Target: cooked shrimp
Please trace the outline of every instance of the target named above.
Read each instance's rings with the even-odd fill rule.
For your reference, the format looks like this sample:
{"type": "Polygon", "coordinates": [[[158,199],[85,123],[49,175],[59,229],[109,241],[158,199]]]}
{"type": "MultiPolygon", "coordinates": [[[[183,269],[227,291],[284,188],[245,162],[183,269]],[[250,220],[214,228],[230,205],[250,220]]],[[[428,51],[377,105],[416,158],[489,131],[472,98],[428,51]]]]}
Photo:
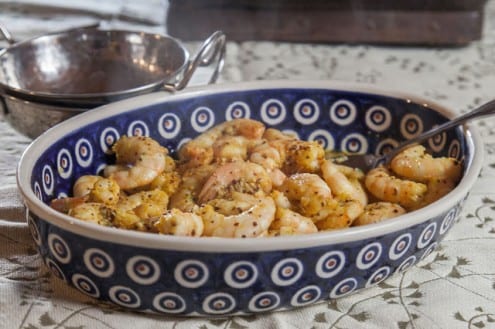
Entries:
{"type": "Polygon", "coordinates": [[[108,207],[103,204],[99,203],[92,202],[90,203],[83,203],[71,208],[67,214],[84,221],[106,226],[112,226],[112,210],[108,207]]]}
{"type": "Polygon", "coordinates": [[[164,171],[153,179],[149,184],[138,187],[134,189],[130,189],[125,191],[131,194],[142,191],[160,189],[167,193],[169,195],[173,194],[177,189],[180,183],[181,179],[180,174],[177,167],[174,159],[166,154],[165,159],[165,163],[166,163],[164,171]]]}
{"type": "Polygon", "coordinates": [[[113,215],[112,222],[115,227],[129,230],[148,231],[150,230],[150,226],[149,226],[147,221],[141,218],[131,209],[127,209],[119,207],[113,207],[113,215]]]}
{"type": "Polygon", "coordinates": [[[277,207],[276,209],[275,218],[269,228],[268,235],[272,236],[304,234],[313,233],[318,232],[317,228],[311,219],[300,214],[290,209],[290,202],[286,196],[280,191],[273,191],[271,195],[274,200],[277,207]]]}
{"type": "Polygon", "coordinates": [[[242,195],[243,197],[244,193],[234,191],[230,194],[228,199],[215,199],[211,200],[206,204],[213,206],[216,212],[220,213],[223,215],[237,215],[250,208],[252,204],[251,200],[243,200],[242,195]]]}
{"type": "Polygon", "coordinates": [[[250,161],[261,165],[265,168],[269,170],[277,169],[281,168],[282,164],[284,160],[283,155],[278,148],[273,145],[268,141],[264,140],[264,141],[254,146],[250,151],[249,159],[250,161]]]}
{"type": "Polygon", "coordinates": [[[279,186],[282,184],[286,177],[285,173],[280,169],[283,163],[284,159],[281,153],[279,148],[273,146],[268,141],[264,140],[263,142],[259,143],[250,149],[249,160],[254,163],[256,163],[264,167],[267,171],[272,180],[273,186],[279,186]]]}
{"type": "Polygon", "coordinates": [[[315,141],[299,140],[297,136],[272,128],[265,128],[263,123],[249,119],[235,119],[218,125],[184,144],[178,151],[178,161],[168,155],[168,150],[149,137],[123,136],[111,147],[116,156],[115,164],[104,167],[104,177],[89,175],[80,177],[73,186],[73,196],[52,200],[51,207],[86,221],[114,227],[181,236],[253,237],[303,234],[373,223],[428,205],[453,190],[461,176],[462,165],[453,158],[434,158],[426,153],[423,146],[412,147],[393,158],[390,167],[378,167],[365,174],[361,171],[326,159],[322,145],[315,141]]]}
{"type": "Polygon", "coordinates": [[[79,197],[70,197],[58,198],[51,200],[50,205],[50,207],[60,212],[65,213],[67,214],[71,209],[84,203],[87,201],[87,196],[81,196],[79,197]]]}
{"type": "Polygon", "coordinates": [[[206,204],[200,208],[197,214],[203,218],[204,226],[204,236],[230,237],[242,237],[240,238],[257,237],[266,233],[274,218],[276,209],[274,200],[268,196],[255,197],[253,195],[241,193],[232,194],[234,201],[241,201],[249,203],[249,207],[238,214],[226,216],[216,211],[212,205],[206,204]]]}
{"type": "Polygon", "coordinates": [[[170,197],[170,201],[169,208],[176,208],[184,212],[193,212],[198,206],[197,201],[198,195],[205,182],[211,175],[217,167],[214,165],[207,165],[191,168],[183,172],[181,181],[177,189],[170,197]]]}
{"type": "Polygon", "coordinates": [[[422,201],[410,210],[418,209],[434,202],[447,194],[456,187],[456,182],[449,179],[438,178],[440,179],[430,179],[427,183],[427,191],[422,201]]]}
{"type": "Polygon", "coordinates": [[[272,170],[268,170],[268,175],[270,176],[272,183],[273,187],[275,188],[275,187],[279,188],[283,183],[287,177],[284,172],[279,169],[274,169],[272,170]]]}
{"type": "Polygon", "coordinates": [[[241,136],[252,140],[261,138],[266,127],[261,122],[249,119],[234,119],[236,120],[227,121],[217,125],[211,129],[203,133],[187,143],[183,145],[179,151],[179,160],[182,162],[186,162],[191,166],[203,165],[211,163],[213,160],[214,154],[212,146],[219,138],[226,136],[241,136]]]}
{"type": "Polygon", "coordinates": [[[273,186],[277,187],[282,184],[286,177],[286,173],[282,171],[282,167],[286,160],[287,150],[287,143],[297,140],[294,136],[289,135],[273,128],[269,128],[264,131],[262,142],[255,145],[249,151],[249,161],[262,165],[268,172],[272,180],[273,186]]]}
{"type": "Polygon", "coordinates": [[[125,211],[131,211],[135,214],[141,219],[147,219],[158,216],[165,212],[167,208],[169,200],[168,195],[163,191],[159,189],[148,191],[141,191],[123,198],[119,201],[116,207],[125,211]]]}
{"type": "Polygon", "coordinates": [[[159,175],[147,186],[146,190],[150,190],[159,189],[170,195],[174,194],[177,190],[181,182],[181,178],[178,172],[174,171],[168,172],[163,172],[159,175]]]}
{"type": "Polygon", "coordinates": [[[128,190],[143,186],[148,184],[165,170],[166,164],[166,156],[168,152],[166,148],[162,147],[159,143],[149,137],[139,136],[122,136],[114,145],[112,148],[116,155],[116,165],[110,165],[105,167],[104,172],[104,176],[108,178],[114,179],[123,190],[128,190]]]}
{"type": "Polygon", "coordinates": [[[425,148],[421,145],[417,145],[406,149],[393,158],[390,165],[393,172],[402,177],[419,182],[427,182],[431,179],[448,179],[456,183],[459,179],[461,175],[461,165],[456,159],[448,157],[439,157],[435,158],[425,152],[425,148]]]}
{"type": "Polygon", "coordinates": [[[427,190],[427,186],[425,184],[416,182],[409,180],[400,179],[392,175],[389,170],[383,167],[377,167],[368,172],[365,178],[365,185],[368,191],[379,200],[399,204],[407,209],[417,206],[422,200],[427,190]]]}
{"type": "MultiPolygon", "coordinates": [[[[334,162],[334,166],[349,179],[352,180],[363,181],[365,176],[364,171],[363,173],[362,169],[352,167],[340,164],[334,162]]],[[[326,161],[328,160],[323,160],[326,161]]]]}
{"type": "Polygon", "coordinates": [[[303,172],[313,173],[319,171],[319,162],[324,159],[325,153],[323,147],[318,142],[312,141],[305,141],[297,139],[293,136],[284,133],[276,129],[270,128],[265,131],[263,137],[264,141],[250,150],[250,161],[260,164],[270,170],[277,168],[289,175],[294,173],[303,172]]]}
{"type": "Polygon", "coordinates": [[[263,138],[269,141],[284,141],[295,140],[297,139],[294,135],[283,132],[281,130],[273,128],[267,128],[263,134],[263,138]]]}
{"type": "Polygon", "coordinates": [[[286,208],[288,209],[292,207],[292,205],[290,202],[289,198],[281,191],[277,190],[273,190],[270,195],[273,199],[274,200],[277,207],[278,208],[286,208]]]}
{"type": "Polygon", "coordinates": [[[109,206],[114,205],[119,201],[120,195],[120,188],[116,181],[112,179],[107,179],[101,176],[94,184],[88,195],[88,202],[97,202],[102,203],[109,206]]]}
{"type": "Polygon", "coordinates": [[[351,226],[355,220],[363,211],[364,207],[359,201],[355,200],[332,199],[327,202],[322,212],[325,216],[315,222],[315,224],[319,230],[328,230],[339,229],[351,226]]]}
{"type": "Polygon", "coordinates": [[[164,191],[158,189],[150,191],[145,191],[137,192],[128,196],[123,196],[115,206],[113,209],[114,211],[113,222],[115,226],[128,229],[143,231],[150,231],[152,228],[152,223],[153,219],[161,215],[167,210],[168,196],[164,191]]]}
{"type": "Polygon", "coordinates": [[[182,236],[193,236],[197,237],[203,235],[204,226],[203,221],[201,217],[193,213],[187,212],[183,212],[177,209],[171,209],[160,216],[158,220],[153,224],[155,228],[159,233],[164,234],[182,236]]]}
{"type": "Polygon", "coordinates": [[[88,196],[96,181],[100,179],[100,176],[90,175],[84,175],[77,179],[73,187],[73,196],[54,199],[50,201],[50,207],[60,212],[67,213],[73,208],[84,203],[88,200],[88,196]]]}
{"type": "Polygon", "coordinates": [[[282,185],[280,190],[287,196],[295,211],[302,215],[310,218],[317,225],[318,229],[325,230],[346,227],[350,225],[360,214],[363,210],[363,206],[360,201],[348,199],[333,198],[332,191],[325,181],[316,174],[305,173],[291,175],[287,178],[282,185]]]}
{"type": "Polygon", "coordinates": [[[310,173],[315,173],[319,171],[321,162],[325,156],[325,152],[321,144],[315,141],[290,140],[285,145],[285,160],[282,169],[288,175],[295,173],[305,172],[310,173]]]}
{"type": "Polygon", "coordinates": [[[368,197],[359,179],[360,175],[356,173],[351,168],[335,164],[329,160],[323,160],[321,167],[322,175],[325,181],[331,189],[333,195],[343,200],[355,200],[360,202],[364,207],[368,202],[368,197]]]}
{"type": "Polygon", "coordinates": [[[73,208],[87,202],[102,203],[110,206],[115,204],[118,202],[120,194],[120,189],[115,181],[99,176],[89,175],[85,175],[77,179],[73,189],[73,197],[58,198],[51,201],[50,205],[52,208],[64,213],[68,213],[73,208]]]}
{"type": "Polygon", "coordinates": [[[269,193],[272,188],[272,182],[266,170],[261,166],[257,164],[249,162],[233,162],[218,166],[205,183],[198,196],[198,202],[202,204],[216,198],[223,198],[230,193],[234,191],[246,193],[255,194],[260,192],[269,193]]]}
{"type": "Polygon", "coordinates": [[[247,159],[248,155],[248,149],[252,143],[256,143],[255,142],[243,136],[222,136],[215,141],[212,146],[213,154],[216,163],[222,163],[234,161],[243,161],[247,159]]]}
{"type": "Polygon", "coordinates": [[[375,202],[367,205],[364,209],[363,213],[353,222],[353,226],[357,226],[370,224],[375,223],[404,214],[406,210],[398,204],[394,203],[386,202],[375,202]]]}
{"type": "Polygon", "coordinates": [[[168,196],[164,191],[157,189],[150,191],[144,191],[138,192],[126,197],[122,197],[118,204],[113,209],[113,225],[120,228],[144,231],[154,231],[153,222],[162,214],[167,210],[168,196]]]}
{"type": "Polygon", "coordinates": [[[94,186],[96,182],[102,178],[101,176],[95,175],[83,175],[77,179],[73,186],[73,196],[75,197],[79,197],[86,196],[90,193],[94,186]]]}
{"type": "Polygon", "coordinates": [[[273,236],[294,235],[315,233],[318,232],[318,229],[311,219],[289,209],[283,208],[278,208],[276,212],[275,218],[269,228],[268,235],[273,236]]]}
{"type": "Polygon", "coordinates": [[[279,189],[286,196],[297,212],[316,221],[326,217],[325,209],[328,203],[332,198],[332,192],[331,190],[324,180],[315,174],[309,173],[299,173],[287,177],[279,189]]]}

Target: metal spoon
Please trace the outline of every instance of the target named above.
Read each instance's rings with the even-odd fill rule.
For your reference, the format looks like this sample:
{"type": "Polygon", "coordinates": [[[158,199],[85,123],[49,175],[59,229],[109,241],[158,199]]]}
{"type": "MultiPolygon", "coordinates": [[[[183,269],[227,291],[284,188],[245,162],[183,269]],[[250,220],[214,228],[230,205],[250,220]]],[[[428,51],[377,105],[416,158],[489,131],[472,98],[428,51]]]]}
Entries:
{"type": "Polygon", "coordinates": [[[365,172],[366,172],[382,164],[388,164],[393,158],[396,155],[405,149],[418,144],[433,136],[473,119],[489,115],[495,114],[495,99],[482,105],[476,109],[424,132],[416,137],[405,141],[401,143],[395,148],[383,155],[363,154],[347,154],[342,161],[338,161],[338,163],[350,166],[354,168],[359,168],[365,172]]]}

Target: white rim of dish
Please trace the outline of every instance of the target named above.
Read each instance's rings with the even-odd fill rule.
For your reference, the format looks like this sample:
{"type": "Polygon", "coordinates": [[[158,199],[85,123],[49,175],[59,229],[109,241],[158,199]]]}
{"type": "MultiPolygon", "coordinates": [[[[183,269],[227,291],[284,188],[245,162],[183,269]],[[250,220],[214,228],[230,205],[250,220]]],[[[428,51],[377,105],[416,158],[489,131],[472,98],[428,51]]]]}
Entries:
{"type": "Polygon", "coordinates": [[[18,165],[16,178],[19,189],[26,205],[31,211],[52,224],[71,232],[94,239],[145,248],[169,250],[207,252],[258,252],[307,248],[360,240],[381,236],[419,224],[438,215],[442,210],[451,209],[467,194],[477,179],[482,166],[483,146],[479,134],[471,127],[465,132],[468,145],[474,152],[470,170],[462,179],[456,188],[443,198],[419,210],[383,222],[339,230],[319,232],[307,235],[252,238],[243,239],[208,237],[181,237],[126,230],[106,227],[84,222],[58,212],[40,201],[35,195],[30,186],[31,174],[35,161],[53,141],[75,129],[110,116],[159,103],[219,93],[263,89],[324,89],[357,92],[401,98],[429,107],[450,118],[454,116],[453,112],[444,106],[421,97],[401,92],[380,89],[370,85],[332,81],[276,80],[220,84],[188,88],[178,93],[157,92],[124,100],[106,105],[71,118],[49,129],[30,144],[24,152],[18,165]]]}

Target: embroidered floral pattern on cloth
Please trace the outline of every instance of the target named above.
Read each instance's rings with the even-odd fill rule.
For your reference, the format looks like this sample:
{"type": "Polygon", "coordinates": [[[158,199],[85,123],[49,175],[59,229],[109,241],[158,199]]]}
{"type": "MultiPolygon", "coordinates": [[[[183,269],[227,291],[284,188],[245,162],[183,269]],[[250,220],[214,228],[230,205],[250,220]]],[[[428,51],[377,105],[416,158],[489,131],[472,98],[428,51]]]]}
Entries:
{"type": "MultiPolygon", "coordinates": [[[[495,328],[495,254],[493,250],[495,239],[495,118],[489,117],[475,122],[484,140],[485,152],[484,166],[478,181],[468,198],[459,220],[434,252],[414,267],[373,287],[334,301],[328,301],[290,311],[218,319],[169,317],[126,312],[112,305],[100,303],[67,286],[43,265],[27,226],[21,201],[17,195],[15,178],[16,164],[30,140],[16,131],[0,115],[0,187],[0,328],[38,329],[45,328],[250,328],[446,328],[495,328]]],[[[495,97],[495,0],[487,2],[483,39],[464,47],[446,48],[399,47],[363,45],[342,45],[254,42],[228,43],[225,67],[219,82],[283,79],[325,79],[366,83],[419,95],[454,108],[463,113],[495,97]]],[[[163,33],[166,2],[157,0],[137,2],[123,0],[89,1],[72,1],[68,4],[62,1],[0,1],[0,23],[5,24],[16,38],[21,40],[48,32],[104,19],[111,25],[163,33]]],[[[199,43],[187,42],[188,49],[196,49],[199,43]]],[[[0,46],[5,47],[6,43],[0,40],[0,46]]]]}

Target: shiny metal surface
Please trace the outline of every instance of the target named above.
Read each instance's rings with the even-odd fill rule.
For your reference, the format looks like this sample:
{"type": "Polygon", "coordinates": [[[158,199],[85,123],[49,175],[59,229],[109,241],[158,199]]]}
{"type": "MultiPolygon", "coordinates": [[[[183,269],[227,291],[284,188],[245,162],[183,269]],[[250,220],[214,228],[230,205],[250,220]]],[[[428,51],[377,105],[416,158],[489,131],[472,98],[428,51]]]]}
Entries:
{"type": "Polygon", "coordinates": [[[164,83],[164,89],[172,92],[185,88],[192,77],[197,67],[214,65],[214,69],[212,74],[208,83],[210,84],[215,82],[223,68],[226,50],[226,37],[224,33],[220,31],[216,31],[208,38],[204,42],[192,60],[188,63],[187,67],[183,72],[183,76],[174,83],[164,83]]]}
{"type": "Polygon", "coordinates": [[[14,44],[15,42],[11,34],[7,29],[2,26],[0,26],[0,36],[10,44],[14,44]]]}
{"type": "MultiPolygon", "coordinates": [[[[225,35],[220,31],[215,32],[205,41],[192,59],[179,40],[163,35],[129,31],[113,30],[100,30],[94,25],[50,34],[17,43],[12,42],[10,46],[0,51],[0,94],[3,98],[3,112],[14,127],[30,137],[37,137],[41,132],[73,115],[110,102],[159,90],[175,91],[185,88],[198,66],[215,66],[209,83],[214,83],[223,67],[226,43],[225,35]]],[[[2,27],[0,36],[8,40],[13,40],[9,32],[2,27]]]]}
{"type": "Polygon", "coordinates": [[[358,168],[365,172],[377,167],[380,165],[389,164],[396,155],[408,148],[421,143],[428,139],[467,122],[474,119],[479,119],[483,117],[495,114],[495,100],[492,100],[462,115],[452,119],[423,132],[415,137],[404,141],[400,143],[388,152],[382,155],[368,154],[350,154],[346,155],[346,159],[340,163],[354,168],[358,168]]]}
{"type": "Polygon", "coordinates": [[[12,45],[0,54],[0,84],[7,94],[42,102],[46,102],[97,105],[110,101],[159,89],[164,82],[174,79],[187,63],[189,55],[186,49],[176,40],[166,36],[124,31],[106,31],[95,29],[80,29],[63,33],[44,36],[12,45]]]}
{"type": "Polygon", "coordinates": [[[35,138],[54,125],[88,109],[71,108],[66,106],[48,105],[40,103],[35,103],[27,101],[11,96],[6,96],[0,105],[0,109],[3,110],[3,114],[7,119],[10,125],[23,134],[31,138],[35,138]]]}

